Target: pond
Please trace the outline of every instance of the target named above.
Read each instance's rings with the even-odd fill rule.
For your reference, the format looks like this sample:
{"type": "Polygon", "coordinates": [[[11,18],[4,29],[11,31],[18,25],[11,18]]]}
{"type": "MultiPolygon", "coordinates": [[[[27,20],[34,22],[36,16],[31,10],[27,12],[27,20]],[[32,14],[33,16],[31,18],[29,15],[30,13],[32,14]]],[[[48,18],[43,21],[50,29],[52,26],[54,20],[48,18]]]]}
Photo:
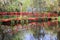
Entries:
{"type": "Polygon", "coordinates": [[[57,34],[53,32],[56,32],[52,29],[50,30],[43,26],[42,27],[40,23],[33,22],[35,23],[32,23],[28,24],[27,28],[28,27],[29,27],[28,30],[25,31],[24,29],[24,36],[23,40],[57,40],[57,34]]]}
{"type": "MultiPolygon", "coordinates": [[[[38,22],[30,22],[32,23],[28,23],[26,26],[26,24],[22,26],[21,24],[18,25],[14,27],[14,31],[15,29],[14,33],[15,31],[15,34],[7,33],[5,37],[4,36],[4,40],[58,40],[57,35],[57,30],[56,32],[57,28],[56,30],[57,26],[57,25],[54,24],[54,25],[49,26],[47,22],[40,22],[42,23],[38,22]],[[15,30],[16,29],[17,27],[17,30],[15,30]],[[19,32],[16,32],[17,31],[19,32]],[[13,35],[13,36],[12,37],[12,35],[13,35]]],[[[1,40],[1,36],[0,39],[1,40]]],[[[11,30],[10,29],[10,31],[11,31],[11,30]]]]}

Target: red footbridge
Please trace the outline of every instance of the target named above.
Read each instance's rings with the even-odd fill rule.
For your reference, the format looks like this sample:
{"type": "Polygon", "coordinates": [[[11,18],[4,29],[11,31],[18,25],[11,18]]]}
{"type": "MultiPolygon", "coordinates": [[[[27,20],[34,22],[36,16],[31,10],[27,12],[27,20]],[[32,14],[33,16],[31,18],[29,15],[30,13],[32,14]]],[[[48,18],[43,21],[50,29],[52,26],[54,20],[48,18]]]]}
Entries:
{"type": "MultiPolygon", "coordinates": [[[[56,13],[50,13],[52,12],[44,13],[38,13],[26,12],[0,12],[0,16],[6,16],[4,15],[13,16],[20,16],[20,15],[29,17],[28,20],[39,20],[37,19],[42,18],[44,21],[44,18],[50,18],[54,17],[57,21],[58,14],[56,13]]],[[[21,19],[17,17],[18,18],[12,18],[2,19],[4,18],[0,19],[0,21],[4,21],[8,22],[6,21],[17,20],[21,20],[21,19]]]]}
{"type": "MultiPolygon", "coordinates": [[[[2,26],[4,22],[5,24],[10,25],[11,24],[10,21],[15,20],[18,21],[21,20],[18,16],[21,16],[22,15],[22,16],[26,16],[29,17],[28,20],[33,20],[36,21],[36,20],[41,20],[42,19],[43,20],[46,18],[50,20],[50,19],[53,19],[53,21],[41,22],[42,23],[32,22],[28,24],[32,24],[33,25],[34,24],[35,25],[43,26],[44,27],[46,26],[46,23],[48,27],[51,27],[51,26],[58,26],[58,20],[57,20],[58,14],[57,13],[50,13],[49,11],[48,13],[32,13],[32,12],[0,12],[0,16],[5,16],[5,15],[8,15],[8,16],[17,16],[17,18],[7,18],[8,19],[0,18],[0,22],[2,22],[2,26]],[[41,19],[38,18],[41,18],[41,19]],[[53,18],[54,18],[54,19],[53,18]]],[[[21,27],[20,24],[15,24],[14,26],[16,26],[17,27],[17,25],[21,27]]],[[[28,27],[23,27],[28,29],[28,27]]],[[[31,26],[32,27],[32,26],[31,26]]],[[[35,26],[34,26],[35,27],[35,26]]],[[[17,30],[17,29],[16,30],[17,30]]]]}

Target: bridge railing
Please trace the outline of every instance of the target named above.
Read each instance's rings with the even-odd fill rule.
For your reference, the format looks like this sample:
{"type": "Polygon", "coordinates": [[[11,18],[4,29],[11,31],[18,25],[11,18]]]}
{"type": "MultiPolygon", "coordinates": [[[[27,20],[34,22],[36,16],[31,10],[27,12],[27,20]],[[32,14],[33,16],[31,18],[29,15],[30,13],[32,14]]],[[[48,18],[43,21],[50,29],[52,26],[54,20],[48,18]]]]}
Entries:
{"type": "Polygon", "coordinates": [[[15,16],[19,15],[23,15],[24,17],[24,15],[29,16],[35,16],[46,17],[53,17],[51,16],[57,17],[59,15],[56,13],[52,13],[48,12],[47,14],[45,13],[38,13],[26,12],[0,12],[0,15],[17,15],[15,16]]]}

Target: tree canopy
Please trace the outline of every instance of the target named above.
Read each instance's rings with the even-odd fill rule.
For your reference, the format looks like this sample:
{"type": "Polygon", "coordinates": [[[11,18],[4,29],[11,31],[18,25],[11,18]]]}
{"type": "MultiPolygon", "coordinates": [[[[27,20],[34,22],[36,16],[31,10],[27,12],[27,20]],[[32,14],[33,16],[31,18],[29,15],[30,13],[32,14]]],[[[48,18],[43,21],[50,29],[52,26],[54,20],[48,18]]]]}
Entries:
{"type": "Polygon", "coordinates": [[[58,0],[0,0],[0,12],[17,12],[15,11],[20,12],[21,10],[20,4],[21,5],[22,3],[22,8],[23,12],[24,12],[28,11],[26,10],[28,6],[33,5],[33,7],[38,8],[35,10],[40,12],[43,11],[43,12],[46,11],[51,11],[55,10],[53,11],[58,11],[59,9],[58,3],[59,4],[58,0]]]}

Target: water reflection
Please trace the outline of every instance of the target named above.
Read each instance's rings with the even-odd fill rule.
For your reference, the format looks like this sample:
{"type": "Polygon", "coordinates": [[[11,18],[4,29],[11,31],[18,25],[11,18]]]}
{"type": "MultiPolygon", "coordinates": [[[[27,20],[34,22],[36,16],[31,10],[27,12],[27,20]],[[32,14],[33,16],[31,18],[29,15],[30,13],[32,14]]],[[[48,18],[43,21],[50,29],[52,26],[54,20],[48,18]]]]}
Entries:
{"type": "Polygon", "coordinates": [[[24,31],[24,36],[23,40],[57,40],[57,34],[53,32],[55,31],[51,30],[53,31],[49,30],[47,30],[45,29],[47,28],[42,25],[41,27],[40,23],[36,23],[36,22],[28,24],[27,28],[28,26],[28,30],[24,29],[27,31],[24,31]]]}
{"type": "MultiPolygon", "coordinates": [[[[7,33],[8,34],[7,37],[4,38],[4,40],[53,40],[57,40],[57,32],[55,32],[54,26],[52,26],[48,27],[50,26],[46,24],[48,23],[42,22],[44,23],[42,23],[34,22],[30,23],[27,25],[23,25],[23,27],[22,29],[22,25],[18,24],[20,25],[14,27],[14,34],[9,33],[11,32],[7,33]],[[10,39],[6,38],[8,37],[12,38],[10,39]],[[51,27],[53,28],[50,28],[51,27]],[[17,31],[19,32],[16,32],[17,31]],[[15,39],[15,38],[16,38],[17,39],[15,39]]],[[[56,27],[58,26],[56,25],[55,25],[56,27]]],[[[5,26],[4,25],[4,27],[5,27],[5,26]]],[[[8,28],[9,28],[9,27],[8,26],[8,28]]],[[[8,29],[8,31],[9,31],[9,30],[8,29]]],[[[1,39],[0,38],[0,40],[1,40],[1,39]]]]}

